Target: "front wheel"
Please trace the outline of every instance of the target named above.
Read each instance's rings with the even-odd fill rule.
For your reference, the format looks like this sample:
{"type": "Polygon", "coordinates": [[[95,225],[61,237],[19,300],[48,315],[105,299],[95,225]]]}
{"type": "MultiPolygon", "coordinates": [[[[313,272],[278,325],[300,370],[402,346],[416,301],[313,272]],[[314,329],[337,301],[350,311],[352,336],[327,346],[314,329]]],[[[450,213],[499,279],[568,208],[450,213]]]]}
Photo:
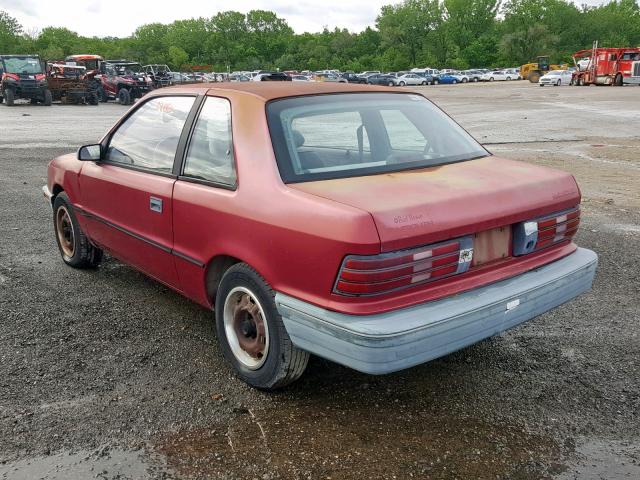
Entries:
{"type": "Polygon", "coordinates": [[[402,81],[398,83],[400,84],[399,85],[402,87],[403,87],[407,84],[403,81],[402,81]]]}
{"type": "Polygon", "coordinates": [[[394,82],[390,81],[389,83],[388,81],[388,86],[390,87],[394,86],[394,82]]]}
{"type": "Polygon", "coordinates": [[[462,83],[467,83],[468,81],[468,79],[464,78],[462,79],[462,83]]]}
{"type": "Polygon", "coordinates": [[[454,79],[452,82],[454,84],[458,83],[456,82],[458,81],[454,79]]]}
{"type": "Polygon", "coordinates": [[[43,93],[43,104],[46,106],[51,106],[53,100],[51,91],[49,89],[45,89],[43,93]]]}
{"type": "Polygon", "coordinates": [[[131,103],[131,99],[130,92],[125,88],[123,88],[119,90],[118,95],[118,100],[121,105],[130,105],[131,103]]]}
{"type": "Polygon", "coordinates": [[[63,260],[69,266],[82,269],[97,267],[101,263],[103,251],[91,244],[91,243],[82,230],[78,222],[72,205],[67,195],[62,191],[55,198],[53,206],[53,211],[54,229],[58,246],[63,260]]]}
{"type": "Polygon", "coordinates": [[[439,84],[439,80],[436,79],[433,81],[433,85],[437,85],[439,84]]]}
{"type": "Polygon", "coordinates": [[[275,294],[268,284],[255,270],[245,263],[238,263],[229,268],[223,276],[216,295],[215,308],[216,325],[218,340],[226,361],[231,365],[240,379],[257,389],[272,390],[286,386],[296,380],[303,374],[309,359],[309,353],[299,349],[293,345],[275,304],[275,294]]]}
{"type": "Polygon", "coordinates": [[[15,95],[14,91],[10,89],[6,89],[4,93],[4,96],[6,103],[7,106],[12,106],[14,105],[15,95]]]}
{"type": "Polygon", "coordinates": [[[421,84],[422,85],[424,86],[428,84],[427,83],[426,81],[422,81],[421,84]]]}

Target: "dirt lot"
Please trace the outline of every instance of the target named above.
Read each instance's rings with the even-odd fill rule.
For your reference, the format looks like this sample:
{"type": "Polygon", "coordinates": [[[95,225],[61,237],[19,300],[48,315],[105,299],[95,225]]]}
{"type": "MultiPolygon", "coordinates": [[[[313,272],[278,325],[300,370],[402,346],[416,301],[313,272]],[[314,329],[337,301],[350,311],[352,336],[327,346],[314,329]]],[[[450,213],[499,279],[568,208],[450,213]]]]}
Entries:
{"type": "Polygon", "coordinates": [[[0,390],[0,479],[145,479],[149,478],[294,479],[426,478],[437,479],[607,479],[640,478],[640,147],[640,88],[540,88],[525,81],[498,84],[425,87],[430,96],[495,154],[568,170],[576,175],[584,196],[582,227],[576,242],[600,254],[600,266],[593,290],[572,302],[504,334],[431,363],[389,376],[372,377],[314,358],[302,380],[281,394],[265,394],[252,390],[229,374],[216,344],[212,314],[110,258],[96,272],[75,271],[62,265],[52,232],[51,213],[41,195],[48,159],[98,139],[125,109],[119,106],[0,106],[0,390]]]}

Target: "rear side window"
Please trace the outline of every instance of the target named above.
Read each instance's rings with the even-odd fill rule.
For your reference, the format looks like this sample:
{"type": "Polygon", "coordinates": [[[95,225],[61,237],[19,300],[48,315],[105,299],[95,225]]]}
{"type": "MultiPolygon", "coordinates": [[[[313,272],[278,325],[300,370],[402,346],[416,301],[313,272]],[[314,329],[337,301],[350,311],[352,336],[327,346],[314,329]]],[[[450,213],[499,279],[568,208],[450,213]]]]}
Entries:
{"type": "Polygon", "coordinates": [[[184,165],[183,175],[189,177],[229,186],[235,186],[237,177],[235,167],[231,126],[231,110],[229,100],[215,97],[207,97],[199,115],[190,143],[184,165]]]}
{"type": "Polygon", "coordinates": [[[180,137],[187,117],[196,97],[160,97],[147,101],[130,116],[116,131],[111,138],[107,151],[106,160],[110,162],[137,167],[154,171],[160,173],[172,173],[175,155],[180,137]]]}

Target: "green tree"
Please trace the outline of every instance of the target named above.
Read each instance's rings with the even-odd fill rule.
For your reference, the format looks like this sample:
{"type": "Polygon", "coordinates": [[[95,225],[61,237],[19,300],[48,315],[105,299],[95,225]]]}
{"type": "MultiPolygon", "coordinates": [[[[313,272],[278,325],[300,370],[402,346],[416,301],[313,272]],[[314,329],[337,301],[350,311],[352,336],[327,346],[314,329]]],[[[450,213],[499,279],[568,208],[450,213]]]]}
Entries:
{"type": "Polygon", "coordinates": [[[16,19],[10,16],[7,12],[0,10],[0,51],[5,52],[12,52],[20,42],[20,36],[22,33],[22,27],[16,19]]]}
{"type": "Polygon", "coordinates": [[[438,0],[405,0],[401,3],[396,5],[387,5],[382,7],[381,12],[377,19],[376,23],[381,35],[384,49],[394,48],[404,51],[412,65],[415,65],[428,35],[439,27],[442,21],[442,11],[438,0]]]}
{"type": "Polygon", "coordinates": [[[171,46],[168,50],[168,55],[170,64],[173,68],[182,69],[183,66],[188,63],[189,59],[189,55],[186,51],[179,47],[171,46]]]}

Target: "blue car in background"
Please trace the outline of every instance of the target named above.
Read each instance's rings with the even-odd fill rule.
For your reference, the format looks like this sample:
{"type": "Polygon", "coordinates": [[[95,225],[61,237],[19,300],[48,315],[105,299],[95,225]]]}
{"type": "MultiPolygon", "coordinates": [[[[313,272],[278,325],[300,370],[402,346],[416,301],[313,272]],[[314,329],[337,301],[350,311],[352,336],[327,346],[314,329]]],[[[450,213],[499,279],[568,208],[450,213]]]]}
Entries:
{"type": "Polygon", "coordinates": [[[439,84],[454,84],[461,83],[459,77],[449,74],[441,74],[438,79],[439,84]]]}

